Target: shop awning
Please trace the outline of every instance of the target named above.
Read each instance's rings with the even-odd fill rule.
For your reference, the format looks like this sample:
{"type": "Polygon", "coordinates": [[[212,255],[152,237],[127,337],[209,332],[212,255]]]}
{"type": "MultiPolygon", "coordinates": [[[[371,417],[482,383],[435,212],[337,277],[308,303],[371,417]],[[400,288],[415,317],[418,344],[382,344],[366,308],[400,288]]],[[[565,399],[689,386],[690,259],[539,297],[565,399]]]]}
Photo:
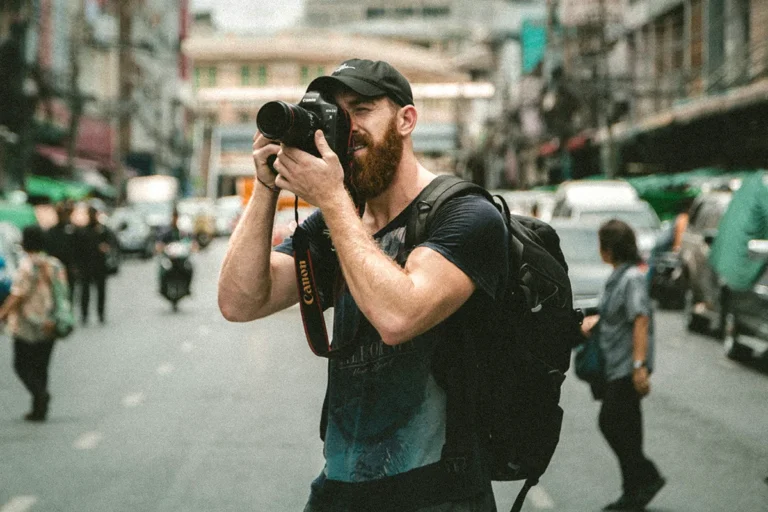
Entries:
{"type": "Polygon", "coordinates": [[[74,200],[80,200],[86,197],[92,192],[93,188],[85,184],[40,176],[28,175],[25,179],[25,185],[26,193],[30,196],[38,196],[48,197],[51,202],[56,202],[69,199],[74,200]]]}
{"type": "MultiPolygon", "coordinates": [[[[37,153],[48,159],[56,165],[60,167],[65,167],[68,162],[68,157],[67,150],[61,147],[42,145],[37,145],[36,148],[37,153]]],[[[104,167],[100,161],[78,157],[74,157],[74,167],[82,169],[97,169],[104,167]]]]}
{"type": "Polygon", "coordinates": [[[26,203],[18,204],[7,201],[0,201],[0,223],[9,223],[20,229],[22,229],[28,226],[37,224],[37,219],[35,213],[34,207],[26,203]]]}

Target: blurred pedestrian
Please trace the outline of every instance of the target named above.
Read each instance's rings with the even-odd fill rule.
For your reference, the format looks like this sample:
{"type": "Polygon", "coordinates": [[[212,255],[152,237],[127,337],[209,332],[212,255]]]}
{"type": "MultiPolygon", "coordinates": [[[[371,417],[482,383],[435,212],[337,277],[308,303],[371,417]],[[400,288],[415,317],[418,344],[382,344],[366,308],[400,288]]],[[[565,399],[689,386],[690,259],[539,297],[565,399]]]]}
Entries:
{"type": "Polygon", "coordinates": [[[110,229],[99,220],[100,211],[95,207],[91,205],[88,210],[88,224],[78,230],[77,258],[81,287],[81,321],[84,326],[88,323],[91,286],[95,284],[97,295],[97,313],[100,323],[105,323],[106,293],[106,284],[109,273],[107,263],[108,254],[113,248],[116,243],[116,238],[110,229]]]}
{"type": "Polygon", "coordinates": [[[55,258],[45,254],[45,234],[39,226],[31,226],[23,229],[22,246],[25,254],[14,277],[10,295],[0,307],[0,320],[7,321],[8,330],[14,341],[14,368],[19,378],[32,396],[32,407],[30,412],[24,416],[24,420],[36,422],[45,421],[51,396],[48,390],[48,373],[51,356],[55,341],[55,324],[52,319],[54,300],[52,285],[52,277],[56,273],[65,273],[64,266],[55,258]]]}
{"type": "Polygon", "coordinates": [[[77,228],[71,221],[71,217],[75,206],[69,201],[63,201],[56,204],[57,223],[46,231],[46,252],[50,255],[56,257],[65,267],[69,284],[69,295],[70,302],[72,302],[75,284],[78,279],[78,273],[76,257],[76,246],[78,242],[77,232],[77,228]]]}
{"type": "Polygon", "coordinates": [[[618,459],[623,483],[623,494],[618,500],[604,507],[604,510],[635,510],[644,508],[666,483],[654,463],[645,456],[643,449],[643,434],[641,399],[650,392],[650,376],[654,367],[654,345],[652,307],[644,274],[637,266],[642,260],[638,252],[635,234],[630,226],[620,220],[610,220],[601,226],[598,233],[602,259],[615,269],[607,280],[598,308],[600,321],[597,325],[600,346],[605,357],[606,386],[599,417],[600,430],[618,459]]]}

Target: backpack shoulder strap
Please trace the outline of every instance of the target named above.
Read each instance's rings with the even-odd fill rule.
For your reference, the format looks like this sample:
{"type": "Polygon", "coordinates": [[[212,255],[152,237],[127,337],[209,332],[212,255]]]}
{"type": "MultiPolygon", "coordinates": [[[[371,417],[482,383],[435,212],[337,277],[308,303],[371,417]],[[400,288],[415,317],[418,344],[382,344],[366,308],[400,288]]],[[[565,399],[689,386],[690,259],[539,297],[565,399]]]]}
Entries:
{"type": "Polygon", "coordinates": [[[419,194],[415,200],[414,208],[408,220],[406,229],[405,246],[409,251],[425,239],[430,223],[443,203],[456,196],[468,193],[476,193],[484,196],[493,202],[493,198],[484,188],[456,176],[448,175],[440,175],[427,185],[419,194]]]}

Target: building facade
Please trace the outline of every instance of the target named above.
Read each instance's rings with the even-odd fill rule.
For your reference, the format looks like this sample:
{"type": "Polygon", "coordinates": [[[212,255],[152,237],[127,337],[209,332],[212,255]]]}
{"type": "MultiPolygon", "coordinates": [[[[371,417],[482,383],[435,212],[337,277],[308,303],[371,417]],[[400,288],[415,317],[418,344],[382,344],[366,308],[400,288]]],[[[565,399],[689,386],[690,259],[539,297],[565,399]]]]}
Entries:
{"type": "Polygon", "coordinates": [[[584,165],[580,175],[603,173],[609,175],[655,172],[677,172],[702,167],[733,169],[768,167],[768,44],[768,3],[762,0],[629,0],[619,9],[600,12],[600,3],[595,17],[570,16],[562,11],[565,1],[550,0],[550,13],[562,35],[550,54],[565,64],[562,82],[577,96],[577,116],[559,116],[568,126],[568,138],[558,141],[571,158],[582,158],[584,165]],[[601,87],[598,94],[590,94],[590,88],[582,86],[585,77],[594,78],[601,87]],[[575,136],[589,143],[567,150],[575,136]],[[610,12],[621,12],[620,19],[610,12]]]}
{"type": "Polygon", "coordinates": [[[40,172],[65,178],[120,185],[125,177],[124,170],[137,173],[183,173],[190,152],[186,127],[191,114],[191,95],[185,63],[179,49],[189,24],[188,0],[168,3],[160,0],[129,1],[105,0],[17,0],[13,9],[0,9],[0,37],[16,21],[24,24],[24,58],[19,67],[23,83],[29,84],[36,98],[36,109],[27,116],[25,158],[20,172],[40,172]]]}
{"type": "MultiPolygon", "coordinates": [[[[463,134],[456,172],[490,188],[518,186],[527,182],[517,163],[516,136],[510,128],[509,113],[526,108],[521,104],[527,100],[530,78],[540,59],[539,50],[545,47],[545,33],[546,9],[545,2],[537,0],[402,0],[388,1],[376,0],[346,1],[306,0],[304,22],[309,27],[329,26],[338,32],[375,37],[416,45],[440,52],[454,61],[457,68],[470,74],[473,80],[491,82],[496,92],[481,115],[469,116],[471,120],[463,134]]],[[[525,123],[528,130],[535,130],[535,123],[525,123]]]]}
{"type": "Polygon", "coordinates": [[[311,32],[286,32],[269,37],[227,36],[208,31],[187,41],[183,49],[194,63],[193,80],[198,111],[207,121],[197,129],[196,157],[200,183],[210,197],[234,193],[234,185],[238,177],[253,175],[251,148],[257,112],[264,103],[275,100],[298,103],[312,79],[329,74],[344,60],[355,57],[388,61],[403,73],[411,82],[419,119],[413,138],[415,150],[427,166],[440,173],[452,170],[461,135],[469,121],[494,95],[493,83],[472,81],[470,74],[457,68],[452,60],[439,52],[408,44],[379,38],[318,30],[311,32]]]}

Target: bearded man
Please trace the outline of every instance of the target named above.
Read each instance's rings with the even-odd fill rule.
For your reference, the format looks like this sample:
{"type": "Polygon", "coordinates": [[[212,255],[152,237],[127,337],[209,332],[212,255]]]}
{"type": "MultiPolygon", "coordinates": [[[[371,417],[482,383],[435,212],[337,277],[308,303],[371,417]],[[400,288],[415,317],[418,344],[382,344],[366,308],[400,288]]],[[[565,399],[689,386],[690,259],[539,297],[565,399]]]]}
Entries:
{"type": "Polygon", "coordinates": [[[275,248],[270,247],[272,221],[280,188],[293,192],[319,209],[299,227],[308,237],[322,308],[334,307],[333,348],[342,356],[329,358],[326,398],[321,421],[325,465],[312,485],[305,511],[496,511],[492,487],[483,463],[483,442],[473,427],[461,430],[461,453],[450,453],[448,440],[458,433],[447,427],[453,393],[469,393],[474,388],[461,372],[443,370],[462,366],[436,363],[458,358],[454,347],[467,340],[466,333],[483,320],[507,276],[507,239],[503,218],[490,202],[476,195],[459,196],[442,205],[429,228],[427,238],[415,248],[404,248],[407,219],[418,203],[417,196],[436,177],[418,162],[411,137],[418,119],[410,84],[402,74],[386,62],[354,59],[345,61],[332,75],[318,78],[308,86],[349,113],[351,126],[350,168],[347,174],[319,129],[314,136],[320,158],[293,147],[279,146],[257,133],[252,144],[257,185],[232,238],[220,274],[218,297],[221,314],[230,321],[245,322],[263,318],[297,303],[296,273],[292,256],[294,236],[275,248]],[[274,175],[266,161],[275,154],[274,175]]]}

